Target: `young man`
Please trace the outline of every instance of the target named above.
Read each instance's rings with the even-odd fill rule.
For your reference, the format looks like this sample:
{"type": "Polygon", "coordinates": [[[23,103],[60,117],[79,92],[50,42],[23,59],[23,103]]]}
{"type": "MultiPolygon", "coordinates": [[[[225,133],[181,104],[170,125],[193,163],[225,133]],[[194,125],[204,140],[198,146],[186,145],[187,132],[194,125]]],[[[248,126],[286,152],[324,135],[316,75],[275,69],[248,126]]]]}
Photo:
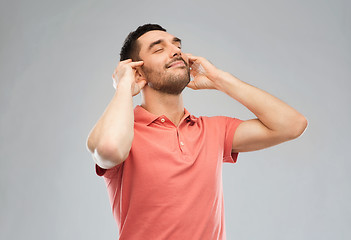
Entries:
{"type": "Polygon", "coordinates": [[[97,174],[105,177],[113,213],[119,228],[120,239],[181,239],[204,240],[225,239],[224,211],[222,185],[222,162],[235,163],[239,152],[251,151],[266,148],[295,138],[301,135],[307,126],[307,121],[299,112],[273,96],[240,80],[232,75],[217,68],[204,58],[183,53],[181,49],[181,40],[167,32],[161,26],[153,24],[145,24],[129,34],[121,51],[121,60],[113,74],[116,92],[107,108],[92,130],[87,141],[87,145],[95,161],[97,174]],[[181,93],[186,86],[195,89],[215,89],[225,93],[245,106],[256,115],[257,119],[244,121],[234,118],[220,116],[214,117],[194,117],[184,107],[181,93]],[[142,104],[134,108],[132,98],[140,92],[142,93],[142,104]],[[194,78],[190,82],[190,74],[194,78]]]}

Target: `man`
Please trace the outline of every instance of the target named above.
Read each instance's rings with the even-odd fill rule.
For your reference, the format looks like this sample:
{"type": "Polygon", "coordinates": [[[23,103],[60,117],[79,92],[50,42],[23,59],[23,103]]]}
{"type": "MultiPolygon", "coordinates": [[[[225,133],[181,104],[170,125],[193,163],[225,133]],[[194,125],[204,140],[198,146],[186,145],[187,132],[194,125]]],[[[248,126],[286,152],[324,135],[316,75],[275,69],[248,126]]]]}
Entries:
{"type": "Polygon", "coordinates": [[[204,58],[183,53],[181,49],[181,40],[167,32],[161,26],[147,23],[128,35],[121,50],[121,60],[113,74],[116,90],[115,94],[105,111],[92,130],[87,141],[87,145],[96,163],[96,172],[105,179],[107,186],[113,213],[119,228],[120,239],[167,239],[202,240],[225,239],[224,211],[222,185],[222,162],[236,162],[238,153],[266,148],[300,136],[308,125],[306,119],[294,109],[271,95],[242,81],[228,73],[217,68],[204,58]],[[242,104],[255,114],[258,118],[245,121],[224,116],[212,117],[194,117],[184,107],[181,93],[186,86],[195,89],[215,89],[223,92],[242,104]],[[133,110],[132,97],[142,92],[142,104],[133,110]],[[194,78],[190,82],[190,74],[194,78]]]}

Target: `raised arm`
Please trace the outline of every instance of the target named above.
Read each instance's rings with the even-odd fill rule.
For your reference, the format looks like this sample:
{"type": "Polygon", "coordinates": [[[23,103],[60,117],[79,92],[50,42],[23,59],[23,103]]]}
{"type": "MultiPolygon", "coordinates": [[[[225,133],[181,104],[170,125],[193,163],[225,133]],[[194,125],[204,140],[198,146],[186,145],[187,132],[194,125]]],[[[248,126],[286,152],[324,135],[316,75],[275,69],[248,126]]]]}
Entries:
{"type": "Polygon", "coordinates": [[[307,121],[303,115],[282,101],[266,92],[248,84],[228,73],[218,69],[208,61],[201,57],[196,57],[189,54],[188,56],[192,67],[191,73],[194,77],[193,81],[189,83],[188,87],[195,89],[216,89],[225,93],[242,104],[255,114],[257,118],[245,121],[239,125],[234,136],[232,150],[234,152],[241,152],[258,150],[265,148],[296,138],[301,135],[307,126],[307,121]]]}
{"type": "Polygon", "coordinates": [[[132,97],[140,92],[141,88],[145,87],[145,80],[138,81],[137,76],[136,69],[141,66],[144,62],[133,62],[129,59],[119,63],[112,76],[113,78],[116,91],[112,99],[102,115],[91,131],[87,139],[87,147],[92,154],[95,162],[101,167],[105,169],[111,168],[123,162],[128,156],[132,143],[134,135],[134,118],[132,97]]]}

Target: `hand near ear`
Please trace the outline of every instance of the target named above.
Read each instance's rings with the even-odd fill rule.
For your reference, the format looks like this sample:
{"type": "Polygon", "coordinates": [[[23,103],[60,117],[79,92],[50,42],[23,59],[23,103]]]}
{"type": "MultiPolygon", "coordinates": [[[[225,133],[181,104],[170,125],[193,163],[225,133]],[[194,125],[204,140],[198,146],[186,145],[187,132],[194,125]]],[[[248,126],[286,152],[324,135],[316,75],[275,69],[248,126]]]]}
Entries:
{"type": "Polygon", "coordinates": [[[137,95],[146,84],[146,80],[140,77],[140,73],[136,70],[143,65],[143,61],[132,62],[131,58],[126,60],[122,61],[121,61],[116,68],[112,76],[113,81],[113,85],[115,89],[121,84],[126,84],[130,85],[131,89],[132,96],[133,96],[137,95]]]}
{"type": "Polygon", "coordinates": [[[190,54],[187,54],[189,60],[189,64],[191,68],[190,73],[193,78],[193,80],[186,86],[195,90],[202,89],[218,89],[218,84],[217,79],[218,81],[219,76],[223,71],[217,68],[205,58],[201,57],[194,56],[190,54]]]}

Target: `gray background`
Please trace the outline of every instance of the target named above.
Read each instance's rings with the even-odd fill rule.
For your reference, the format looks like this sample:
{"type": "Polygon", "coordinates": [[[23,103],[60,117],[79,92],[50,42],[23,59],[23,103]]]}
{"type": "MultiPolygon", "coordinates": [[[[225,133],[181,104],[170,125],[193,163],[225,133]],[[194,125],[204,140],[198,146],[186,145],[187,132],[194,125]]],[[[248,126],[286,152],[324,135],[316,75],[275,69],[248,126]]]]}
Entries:
{"type": "MultiPolygon", "coordinates": [[[[262,151],[240,154],[237,164],[223,164],[223,174],[227,238],[239,240],[266,239],[351,239],[351,215],[350,158],[347,153],[350,148],[350,58],[351,36],[350,1],[333,0],[263,1],[258,0],[234,1],[159,1],[131,2],[91,0],[71,1],[18,0],[1,2],[0,13],[0,70],[1,74],[0,93],[1,120],[0,151],[1,160],[0,177],[0,239],[117,239],[118,231],[111,212],[104,180],[95,175],[93,161],[85,146],[87,135],[106,107],[114,93],[111,76],[119,58],[119,51],[125,36],[139,25],[150,22],[161,24],[171,33],[183,39],[183,51],[206,57],[218,67],[249,83],[265,90],[280,98],[303,113],[309,121],[309,127],[301,138],[262,151]]],[[[186,108],[194,115],[223,115],[247,119],[254,117],[248,110],[224,94],[213,90],[194,91],[188,88],[184,94],[186,108]]],[[[135,97],[135,104],[140,104],[140,97],[135,97]]]]}

